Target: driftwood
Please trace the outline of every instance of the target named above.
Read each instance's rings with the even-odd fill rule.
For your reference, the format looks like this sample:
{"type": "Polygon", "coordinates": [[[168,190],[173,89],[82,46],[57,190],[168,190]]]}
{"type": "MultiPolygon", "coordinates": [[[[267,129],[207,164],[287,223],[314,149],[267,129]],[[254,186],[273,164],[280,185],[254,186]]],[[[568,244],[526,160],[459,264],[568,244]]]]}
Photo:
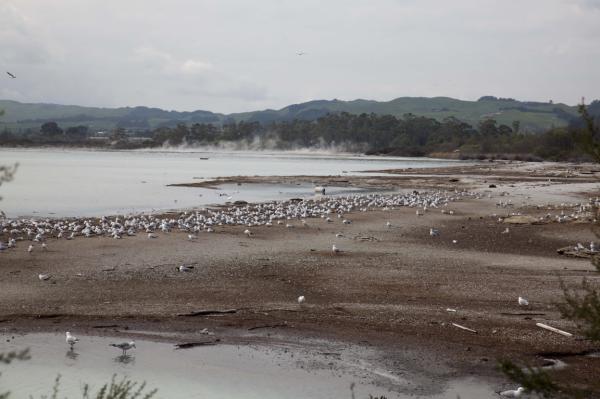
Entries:
{"type": "Polygon", "coordinates": [[[536,323],[536,326],[562,335],[567,337],[571,337],[574,335],[573,334],[547,325],[542,323],[536,323]]]}
{"type": "Polygon", "coordinates": [[[599,254],[597,252],[593,252],[588,249],[577,249],[576,247],[572,246],[567,246],[569,247],[565,247],[557,249],[557,254],[562,255],[569,257],[582,258],[591,258],[593,254],[594,255],[595,255],[599,254]]]}
{"type": "Polygon", "coordinates": [[[501,312],[500,315],[509,316],[542,316],[546,315],[546,313],[542,313],[526,312],[518,312],[514,313],[508,312],[501,312]]]}
{"type": "Polygon", "coordinates": [[[248,328],[248,331],[256,330],[258,329],[273,328],[288,327],[290,326],[286,323],[278,323],[280,324],[262,325],[256,326],[248,328]]]}
{"type": "Polygon", "coordinates": [[[589,349],[590,350],[575,351],[577,352],[569,351],[559,351],[541,352],[537,353],[537,355],[545,358],[549,357],[556,358],[573,357],[580,356],[587,356],[592,355],[599,352],[597,350],[593,350],[589,349]]]}
{"type": "Polygon", "coordinates": [[[237,313],[238,309],[228,309],[224,310],[203,310],[186,313],[177,314],[177,316],[182,317],[186,317],[205,316],[221,314],[230,314],[237,313]]]}
{"type": "Polygon", "coordinates": [[[119,326],[115,324],[110,324],[112,325],[97,325],[91,327],[93,328],[118,328],[119,326]]]}
{"type": "Polygon", "coordinates": [[[176,349],[187,349],[200,346],[208,346],[217,345],[215,344],[221,341],[218,339],[214,341],[197,342],[193,342],[185,343],[175,344],[176,349]]]}
{"type": "Polygon", "coordinates": [[[452,323],[452,325],[460,329],[471,332],[477,334],[477,331],[474,330],[458,324],[454,323],[452,323]]]}

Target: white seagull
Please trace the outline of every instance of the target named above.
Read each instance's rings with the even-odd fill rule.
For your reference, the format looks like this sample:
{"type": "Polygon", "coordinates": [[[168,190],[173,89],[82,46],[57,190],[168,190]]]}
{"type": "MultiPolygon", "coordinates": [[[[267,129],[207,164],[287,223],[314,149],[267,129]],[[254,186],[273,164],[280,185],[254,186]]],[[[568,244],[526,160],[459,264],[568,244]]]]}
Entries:
{"type": "Polygon", "coordinates": [[[28,250],[27,249],[28,253],[31,253],[32,252],[34,248],[33,245],[29,245],[28,250]]]}
{"type": "Polygon", "coordinates": [[[79,339],[72,335],[71,334],[70,332],[66,332],[66,342],[71,348],[72,350],[75,343],[79,342],[79,339]]]}
{"type": "Polygon", "coordinates": [[[340,251],[340,249],[335,246],[337,245],[333,244],[332,247],[332,251],[334,254],[338,254],[340,251]]]}
{"type": "Polygon", "coordinates": [[[246,229],[244,232],[245,235],[249,237],[252,236],[252,232],[250,230],[246,229]]]}
{"type": "Polygon", "coordinates": [[[529,301],[527,299],[520,296],[518,298],[518,304],[521,306],[527,306],[529,305],[529,301]]]}
{"type": "Polygon", "coordinates": [[[44,274],[40,273],[39,275],[38,273],[38,279],[42,281],[50,280],[51,276],[50,274],[44,274]]]}
{"type": "Polygon", "coordinates": [[[191,272],[194,268],[194,266],[181,265],[177,267],[177,268],[179,272],[191,272]]]}
{"type": "Polygon", "coordinates": [[[159,237],[155,234],[151,233],[149,233],[147,237],[150,239],[157,238],[159,237]]]}
{"type": "Polygon", "coordinates": [[[439,230],[432,228],[430,228],[430,236],[435,237],[435,236],[439,236],[440,234],[439,230]]]}
{"type": "Polygon", "coordinates": [[[515,390],[509,390],[500,392],[499,395],[504,397],[511,398],[519,398],[521,395],[525,390],[523,387],[519,387],[515,390]]]}
{"type": "Polygon", "coordinates": [[[127,351],[133,348],[136,348],[135,342],[133,341],[129,341],[131,342],[126,342],[115,344],[116,343],[112,343],[109,345],[120,349],[123,351],[123,355],[125,356],[127,351]]]}
{"type": "Polygon", "coordinates": [[[47,250],[47,245],[46,243],[42,243],[41,246],[43,250],[47,250]]]}
{"type": "Polygon", "coordinates": [[[301,305],[305,302],[305,297],[303,296],[299,296],[297,300],[298,304],[301,305]]]}
{"type": "Polygon", "coordinates": [[[192,241],[193,240],[197,239],[198,238],[197,236],[192,234],[188,234],[188,240],[192,241]]]}

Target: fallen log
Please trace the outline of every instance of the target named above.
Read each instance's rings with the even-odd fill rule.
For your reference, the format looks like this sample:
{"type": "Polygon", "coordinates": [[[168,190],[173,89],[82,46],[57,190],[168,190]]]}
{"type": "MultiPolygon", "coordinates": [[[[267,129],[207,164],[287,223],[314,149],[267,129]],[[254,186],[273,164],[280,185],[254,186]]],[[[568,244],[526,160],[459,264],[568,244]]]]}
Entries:
{"type": "Polygon", "coordinates": [[[218,340],[213,341],[201,342],[193,342],[185,343],[175,344],[176,349],[187,349],[200,346],[206,346],[217,345],[215,344],[221,340],[216,339],[218,340]]]}
{"type": "Polygon", "coordinates": [[[546,315],[546,313],[542,313],[526,312],[518,312],[514,313],[508,312],[501,312],[500,315],[509,316],[542,316],[546,315]]]}
{"type": "Polygon", "coordinates": [[[248,328],[248,331],[251,331],[259,329],[272,328],[288,327],[288,324],[286,323],[278,323],[280,324],[262,325],[256,326],[248,328]]]}
{"type": "Polygon", "coordinates": [[[542,323],[536,323],[536,326],[562,335],[567,337],[571,337],[574,335],[573,334],[547,325],[542,323]]]}
{"type": "Polygon", "coordinates": [[[452,323],[452,325],[460,329],[471,332],[477,334],[477,331],[474,330],[458,324],[454,323],[452,323]]]}
{"type": "Polygon", "coordinates": [[[177,316],[181,317],[185,317],[206,316],[220,314],[230,314],[237,313],[238,309],[228,309],[224,310],[203,310],[186,313],[177,314],[177,316]]]}

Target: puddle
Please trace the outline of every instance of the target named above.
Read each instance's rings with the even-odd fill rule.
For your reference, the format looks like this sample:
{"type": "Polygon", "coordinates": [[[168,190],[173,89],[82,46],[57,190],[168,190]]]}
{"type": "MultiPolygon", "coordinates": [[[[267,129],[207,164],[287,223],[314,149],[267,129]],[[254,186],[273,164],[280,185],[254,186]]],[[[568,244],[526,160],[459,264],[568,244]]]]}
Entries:
{"type": "Polygon", "coordinates": [[[426,397],[434,399],[456,399],[457,395],[464,399],[483,399],[495,397],[493,388],[476,380],[455,381],[445,387],[443,393],[431,396],[418,394],[432,391],[426,386],[414,388],[414,384],[388,370],[376,368],[362,360],[355,361],[342,356],[319,356],[301,349],[241,346],[223,344],[176,351],[173,344],[136,340],[137,349],[131,350],[125,358],[119,350],[108,345],[123,339],[79,335],[80,341],[71,352],[60,334],[30,334],[16,337],[7,343],[8,336],[1,337],[0,352],[29,348],[33,359],[0,366],[0,387],[11,392],[11,399],[34,397],[50,394],[56,375],[61,374],[60,397],[80,398],[83,385],[88,382],[94,392],[115,375],[141,382],[146,381],[149,388],[159,388],[155,398],[172,399],[209,398],[213,399],[254,398],[266,399],[295,398],[369,398],[369,395],[391,398],[405,398],[426,397]],[[403,393],[409,389],[413,392],[409,395],[403,393]],[[354,384],[353,393],[349,387],[354,384]]]}

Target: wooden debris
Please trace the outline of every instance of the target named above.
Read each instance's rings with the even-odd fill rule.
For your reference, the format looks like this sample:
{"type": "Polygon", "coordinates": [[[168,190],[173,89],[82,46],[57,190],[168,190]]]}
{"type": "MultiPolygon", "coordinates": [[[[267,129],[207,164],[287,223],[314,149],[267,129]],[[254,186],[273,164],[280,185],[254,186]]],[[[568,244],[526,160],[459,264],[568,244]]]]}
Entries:
{"type": "Polygon", "coordinates": [[[575,248],[577,247],[571,246],[567,246],[569,247],[565,247],[557,249],[557,254],[562,255],[569,257],[582,258],[590,258],[593,254],[597,254],[598,253],[593,253],[588,249],[581,249],[579,250],[575,248]]]}
{"type": "Polygon", "coordinates": [[[460,329],[471,332],[477,334],[477,331],[474,330],[458,324],[454,323],[452,323],[452,325],[460,329]]]}
{"type": "Polygon", "coordinates": [[[230,314],[237,313],[238,309],[227,309],[225,310],[204,310],[196,311],[188,313],[177,314],[177,316],[182,317],[186,317],[205,316],[221,314],[230,314]]]}
{"type": "Polygon", "coordinates": [[[562,335],[567,337],[571,337],[574,335],[573,334],[547,325],[542,323],[536,323],[536,326],[562,335]]]}
{"type": "Polygon", "coordinates": [[[95,325],[91,327],[93,328],[118,328],[119,326],[115,324],[110,324],[112,325],[95,325]]]}
{"type": "Polygon", "coordinates": [[[278,323],[280,324],[261,325],[256,326],[248,328],[248,331],[251,331],[259,329],[272,328],[288,327],[288,324],[286,323],[278,323]]]}
{"type": "Polygon", "coordinates": [[[187,349],[200,346],[206,346],[217,345],[215,344],[221,341],[218,339],[214,341],[197,342],[193,342],[185,343],[175,344],[176,349],[187,349]]]}
{"type": "Polygon", "coordinates": [[[501,312],[500,315],[509,316],[542,316],[546,315],[546,313],[542,313],[526,312],[501,312]]]}

